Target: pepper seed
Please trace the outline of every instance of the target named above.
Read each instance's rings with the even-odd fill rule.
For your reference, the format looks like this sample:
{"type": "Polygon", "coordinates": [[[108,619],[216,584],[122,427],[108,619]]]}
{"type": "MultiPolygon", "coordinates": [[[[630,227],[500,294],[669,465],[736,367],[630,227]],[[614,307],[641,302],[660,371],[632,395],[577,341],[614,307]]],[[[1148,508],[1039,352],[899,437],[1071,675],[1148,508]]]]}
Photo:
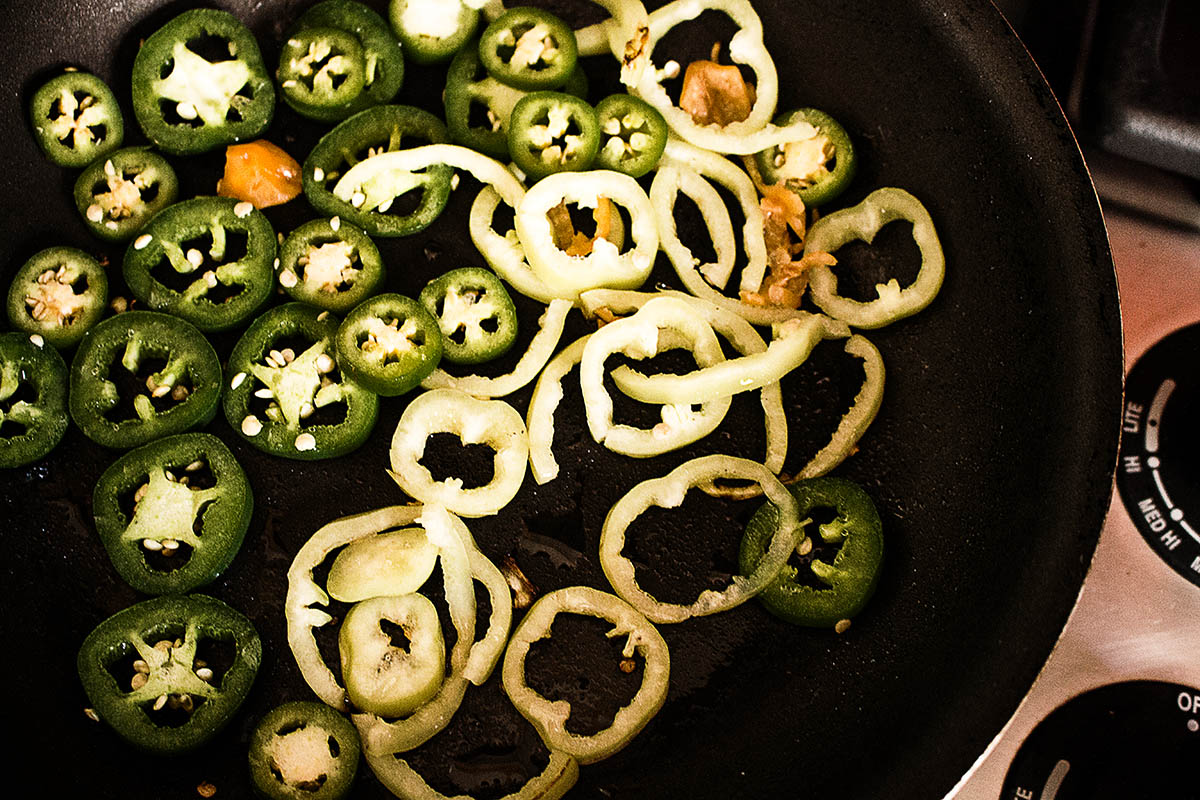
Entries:
{"type": "Polygon", "coordinates": [[[29,338],[31,343],[40,349],[44,347],[44,338],[39,334],[32,334],[29,338]]]}
{"type": "Polygon", "coordinates": [[[286,348],[282,350],[281,349],[280,354],[285,362],[290,363],[296,358],[295,353],[293,349],[289,348],[286,348]]]}
{"type": "Polygon", "coordinates": [[[309,433],[303,433],[296,437],[294,444],[297,451],[311,451],[316,449],[316,441],[314,436],[309,433]]]}
{"type": "Polygon", "coordinates": [[[192,266],[197,268],[203,264],[204,258],[202,253],[197,248],[190,248],[185,255],[186,259],[192,266]]]}
{"type": "Polygon", "coordinates": [[[194,472],[199,470],[204,467],[204,461],[199,459],[192,462],[185,467],[185,471],[190,472],[194,472]]]}
{"type": "Polygon", "coordinates": [[[244,372],[239,372],[232,378],[230,386],[231,390],[236,390],[245,380],[248,374],[244,372]]]}
{"type": "Polygon", "coordinates": [[[288,270],[280,273],[279,281],[282,286],[286,288],[292,288],[296,286],[298,282],[298,278],[294,272],[288,270]]]}
{"type": "Polygon", "coordinates": [[[142,540],[142,544],[145,549],[152,552],[160,552],[163,548],[162,544],[156,540],[147,538],[142,540]]]}
{"type": "Polygon", "coordinates": [[[331,372],[336,365],[334,359],[327,354],[323,353],[317,357],[315,364],[318,371],[323,374],[331,372]]]}
{"type": "Polygon", "coordinates": [[[152,239],[151,234],[142,234],[135,240],[134,245],[135,250],[141,250],[146,248],[151,243],[152,239]]]}
{"type": "Polygon", "coordinates": [[[210,681],[213,677],[214,674],[212,670],[206,667],[199,667],[194,671],[198,678],[205,681],[210,681]]]}
{"type": "Polygon", "coordinates": [[[100,205],[96,204],[91,204],[86,211],[86,218],[93,223],[99,223],[103,219],[104,213],[100,205]]]}
{"type": "Polygon", "coordinates": [[[101,721],[100,717],[94,709],[89,707],[84,709],[84,714],[92,721],[97,723],[101,721]]]}
{"type": "Polygon", "coordinates": [[[141,659],[138,659],[133,662],[133,667],[136,672],[148,674],[149,672],[149,668],[148,663],[141,659]]]}
{"type": "Polygon", "coordinates": [[[271,389],[263,387],[265,388],[256,389],[254,393],[253,393],[255,397],[262,399],[272,399],[274,395],[271,389]]]}
{"type": "Polygon", "coordinates": [[[168,699],[167,695],[163,694],[158,697],[153,706],[153,711],[158,711],[165,707],[168,699]]]}
{"type": "Polygon", "coordinates": [[[241,429],[242,433],[248,436],[257,436],[262,430],[262,423],[253,415],[248,415],[243,420],[241,424],[241,429]]]}
{"type": "Polygon", "coordinates": [[[320,167],[316,167],[313,171],[313,180],[318,182],[322,182],[325,178],[325,173],[320,167]]]}
{"type": "Polygon", "coordinates": [[[234,206],[234,214],[239,218],[244,218],[248,216],[253,212],[254,208],[253,204],[247,201],[242,201],[234,206]]]}
{"type": "Polygon", "coordinates": [[[835,624],[834,629],[836,633],[841,634],[845,633],[851,626],[851,619],[841,619],[835,624]]]}
{"type": "Polygon", "coordinates": [[[337,232],[340,228],[341,221],[339,216],[335,216],[330,219],[330,227],[332,231],[337,232]]]}
{"type": "Polygon", "coordinates": [[[130,683],[131,689],[135,691],[143,687],[148,681],[148,675],[138,671],[131,679],[130,683]]]}
{"type": "Polygon", "coordinates": [[[189,394],[189,391],[186,386],[178,385],[171,390],[171,399],[177,402],[181,402],[186,399],[189,394]]]}

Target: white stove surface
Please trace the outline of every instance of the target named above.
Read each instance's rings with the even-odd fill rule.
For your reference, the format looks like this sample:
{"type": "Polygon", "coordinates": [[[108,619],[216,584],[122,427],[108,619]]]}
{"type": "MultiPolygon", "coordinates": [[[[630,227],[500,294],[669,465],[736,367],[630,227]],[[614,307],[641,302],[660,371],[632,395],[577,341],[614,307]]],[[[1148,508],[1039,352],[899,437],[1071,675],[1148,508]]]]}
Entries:
{"type": "MultiPolygon", "coordinates": [[[[946,800],[1000,800],[1007,771],[1024,740],[1048,714],[1073,697],[1102,685],[1131,680],[1154,680],[1200,687],[1200,588],[1179,575],[1153,551],[1135,527],[1115,490],[1095,555],[1076,606],[1054,650],[1022,705],[946,800]]],[[[1118,278],[1124,334],[1126,372],[1150,346],[1177,329],[1200,321],[1200,231],[1172,228],[1105,207],[1105,216],[1118,278]]],[[[1200,748],[1200,733],[1189,724],[1188,729],[1195,733],[1200,748]]],[[[1200,371],[1200,362],[1188,367],[1200,371]]]]}

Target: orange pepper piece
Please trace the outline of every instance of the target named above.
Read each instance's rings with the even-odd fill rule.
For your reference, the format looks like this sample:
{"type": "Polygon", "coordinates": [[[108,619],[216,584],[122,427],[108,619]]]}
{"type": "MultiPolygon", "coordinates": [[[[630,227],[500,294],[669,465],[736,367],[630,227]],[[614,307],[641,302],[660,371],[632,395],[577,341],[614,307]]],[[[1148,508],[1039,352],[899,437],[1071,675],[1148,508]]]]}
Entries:
{"type": "Polygon", "coordinates": [[[217,185],[217,195],[225,197],[230,197],[249,202],[259,209],[285,203],[299,195],[302,190],[301,168],[298,162],[281,148],[266,140],[258,140],[248,143],[232,145],[227,148],[224,175],[217,185]]]}

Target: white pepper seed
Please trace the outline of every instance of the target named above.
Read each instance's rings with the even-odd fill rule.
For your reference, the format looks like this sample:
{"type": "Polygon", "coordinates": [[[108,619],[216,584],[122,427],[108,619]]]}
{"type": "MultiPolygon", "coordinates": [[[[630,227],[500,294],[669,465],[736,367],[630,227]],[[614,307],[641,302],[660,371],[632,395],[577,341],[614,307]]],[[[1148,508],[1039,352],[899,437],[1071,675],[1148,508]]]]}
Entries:
{"type": "Polygon", "coordinates": [[[296,437],[294,444],[297,451],[308,451],[315,450],[317,444],[314,436],[309,433],[303,433],[296,437]]]}
{"type": "Polygon", "coordinates": [[[241,424],[241,429],[242,433],[248,436],[257,436],[262,430],[262,423],[253,415],[248,415],[243,420],[241,424]]]}
{"type": "Polygon", "coordinates": [[[230,388],[235,391],[245,380],[248,374],[244,372],[240,372],[235,375],[231,381],[230,388]]]}
{"type": "Polygon", "coordinates": [[[253,212],[254,208],[253,204],[247,201],[242,201],[235,205],[233,210],[235,215],[239,218],[244,218],[248,216],[253,212]]]}
{"type": "Polygon", "coordinates": [[[135,240],[134,245],[135,250],[140,250],[144,249],[151,243],[152,239],[151,234],[142,234],[135,240]]]}

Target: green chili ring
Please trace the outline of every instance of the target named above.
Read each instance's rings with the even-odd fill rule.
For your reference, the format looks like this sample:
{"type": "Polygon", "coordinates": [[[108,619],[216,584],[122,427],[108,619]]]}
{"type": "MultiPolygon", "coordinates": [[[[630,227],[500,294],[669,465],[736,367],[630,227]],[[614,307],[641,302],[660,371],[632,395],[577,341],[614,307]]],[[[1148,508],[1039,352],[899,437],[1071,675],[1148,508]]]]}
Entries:
{"type": "Polygon", "coordinates": [[[69,405],[71,418],[86,436],[104,447],[123,449],[135,447],[161,437],[204,425],[214,417],[221,393],[221,366],[216,352],[199,330],[185,320],[170,315],[146,311],[131,311],[103,320],[88,331],[76,350],[71,366],[69,405]],[[144,362],[152,359],[166,360],[165,367],[146,378],[146,391],[133,397],[133,417],[115,422],[107,416],[120,404],[120,394],[110,374],[115,362],[135,376],[144,362]]]}
{"type": "Polygon", "coordinates": [[[493,273],[483,268],[466,267],[452,270],[427,283],[418,296],[418,301],[437,319],[443,338],[443,358],[452,363],[470,365],[484,363],[504,355],[516,341],[518,329],[517,314],[511,298],[498,277],[493,273]]]}
{"type": "Polygon", "coordinates": [[[297,21],[296,28],[337,28],[353,34],[361,42],[366,70],[364,91],[351,103],[349,113],[356,113],[371,106],[390,103],[403,85],[405,61],[400,44],[393,34],[387,21],[374,10],[355,0],[324,0],[309,8],[297,21]]]}
{"type": "Polygon", "coordinates": [[[211,582],[231,564],[242,544],[251,520],[254,499],[245,473],[227,446],[213,435],[196,432],[162,438],[122,455],[102,473],[92,494],[95,528],[119,576],[137,591],[147,594],[182,594],[211,582]],[[198,490],[187,484],[193,468],[207,467],[214,479],[214,486],[198,490]],[[156,569],[147,556],[150,551],[162,553],[175,563],[170,570],[156,569]],[[135,496],[133,511],[128,516],[121,508],[121,499],[129,493],[135,496]],[[175,554],[180,544],[190,548],[188,555],[175,554]]]}
{"type": "Polygon", "coordinates": [[[503,686],[514,706],[538,731],[547,747],[573,757],[581,764],[595,763],[621,750],[640,732],[661,707],[665,699],[669,682],[670,662],[667,644],[654,626],[628,603],[612,595],[584,586],[572,586],[546,594],[537,600],[514,631],[502,667],[503,686]],[[643,682],[629,704],[618,710],[610,727],[590,736],[570,733],[565,727],[572,709],[566,700],[549,701],[527,685],[525,674],[525,661],[532,644],[549,636],[555,616],[564,612],[596,617],[612,622],[614,627],[607,637],[628,636],[622,656],[629,659],[637,652],[644,660],[643,682]]]}
{"type": "Polygon", "coordinates": [[[601,132],[595,109],[585,100],[562,92],[538,91],[523,96],[512,109],[507,136],[509,156],[519,169],[532,180],[539,180],[551,174],[584,171],[591,167],[599,150],[601,132]]]}
{"type": "Polygon", "coordinates": [[[99,322],[105,311],[108,298],[108,282],[105,270],[96,259],[83,251],[68,247],[57,246],[45,249],[32,256],[16,273],[9,288],[7,300],[8,318],[13,327],[24,332],[41,336],[43,340],[58,349],[68,348],[78,343],[92,326],[99,322]]]}
{"type": "Polygon", "coordinates": [[[515,224],[516,230],[534,275],[553,291],[573,295],[594,288],[638,288],[648,279],[659,247],[659,236],[655,212],[650,200],[635,179],[618,172],[594,170],[584,173],[558,173],[542,179],[527,192],[516,209],[515,224]],[[615,244],[598,238],[590,254],[582,257],[569,255],[555,245],[547,212],[562,201],[595,209],[603,197],[627,208],[632,221],[633,250],[621,254],[615,244]]]}
{"type": "Polygon", "coordinates": [[[440,0],[389,0],[389,21],[406,59],[418,64],[433,64],[449,60],[464,47],[474,34],[479,22],[479,11],[464,3],[447,3],[440,0]]]}
{"type": "MultiPolygon", "coordinates": [[[[800,516],[806,516],[814,509],[832,507],[838,516],[819,527],[819,535],[826,543],[840,543],[840,549],[831,564],[815,558],[810,563],[810,570],[828,589],[819,589],[796,582],[797,569],[787,564],[759,595],[760,602],[775,615],[794,624],[819,627],[833,627],[859,613],[874,591],[882,564],[884,545],[881,522],[873,502],[859,485],[849,480],[827,476],[800,482],[789,488],[798,503],[800,516]]],[[[743,572],[753,572],[766,545],[767,537],[777,523],[777,513],[767,504],[748,522],[739,553],[739,565],[743,572]]]]}
{"type": "Polygon", "coordinates": [[[573,304],[569,300],[553,299],[539,321],[540,328],[531,341],[527,349],[511,372],[498,377],[486,377],[475,375],[456,377],[436,368],[421,384],[426,389],[448,388],[457,390],[481,399],[504,397],[522,388],[535,379],[550,359],[560,339],[573,304]]]}
{"type": "Polygon", "coordinates": [[[349,221],[375,236],[388,237],[406,236],[424,230],[440,215],[449,198],[452,170],[433,161],[400,169],[381,169],[378,161],[401,147],[406,137],[439,143],[447,140],[446,126],[434,115],[419,108],[403,105],[386,105],[364,110],[344,120],[321,138],[305,160],[302,169],[303,191],[313,207],[325,214],[349,221]],[[396,198],[419,188],[421,199],[416,209],[403,217],[387,213],[396,198]],[[356,176],[347,181],[350,171],[356,176]]]}
{"type": "Polygon", "coordinates": [[[281,246],[277,275],[278,283],[292,299],[344,315],[376,292],[385,279],[385,269],[378,248],[363,230],[349,222],[334,217],[306,222],[291,232],[281,246]]]}
{"type": "Polygon", "coordinates": [[[599,555],[602,568],[617,594],[652,621],[658,623],[677,623],[694,616],[704,616],[733,608],[756,596],[777,577],[804,536],[799,505],[791,492],[762,464],[730,456],[714,455],[690,460],[661,478],[648,480],[634,487],[611,508],[602,527],[599,555]],[[734,575],[728,587],[721,591],[706,590],[689,606],[662,602],[643,590],[637,583],[633,561],[623,554],[628,526],[649,507],[676,508],[682,504],[689,488],[718,480],[752,480],[760,485],[769,503],[780,511],[765,554],[748,576],[734,575]]]}
{"type": "Polygon", "coordinates": [[[945,257],[931,217],[920,201],[903,189],[884,187],[874,191],[856,206],[831,213],[818,220],[809,231],[803,253],[819,252],[832,253],[848,242],[858,239],[870,243],[883,226],[898,219],[912,222],[912,234],[923,259],[917,276],[910,286],[902,288],[895,278],[876,286],[877,299],[863,303],[837,295],[837,277],[828,265],[816,265],[810,272],[810,290],[813,300],[825,313],[854,327],[870,329],[878,328],[919,312],[933,301],[941,287],[945,272],[945,257]]]}
{"type": "Polygon", "coordinates": [[[223,197],[197,197],[168,207],[154,217],[126,250],[121,271],[131,292],[151,309],[179,316],[206,332],[224,331],[242,324],[271,296],[273,282],[271,270],[277,247],[275,232],[266,216],[249,202],[223,197]],[[177,276],[193,277],[186,287],[178,291],[155,276],[154,271],[163,260],[177,276]],[[246,235],[245,254],[236,261],[225,261],[229,232],[246,235]],[[185,252],[184,245],[201,236],[211,237],[207,251],[193,246],[185,252]],[[209,293],[231,293],[219,300],[210,299],[209,293]]]}
{"type": "Polygon", "coordinates": [[[613,402],[603,384],[604,363],[609,355],[620,351],[631,358],[648,358],[657,354],[663,341],[662,333],[669,330],[681,336],[693,353],[699,367],[709,366],[725,359],[711,325],[686,302],[673,298],[662,297],[649,301],[634,316],[610,323],[591,335],[583,351],[580,366],[580,379],[589,431],[594,439],[618,453],[635,457],[650,457],[687,445],[709,434],[719,426],[730,406],[730,397],[721,398],[702,404],[699,413],[691,410],[692,401],[662,406],[662,422],[650,431],[613,423],[613,402]]]}
{"type": "Polygon", "coordinates": [[[69,425],[67,410],[68,394],[68,369],[62,357],[54,348],[47,349],[44,342],[37,344],[32,336],[11,332],[0,335],[0,424],[11,431],[20,428],[19,432],[0,435],[0,469],[17,467],[38,460],[52,451],[62,439],[69,425]],[[12,399],[20,390],[31,388],[35,395],[34,399],[12,399]]]}
{"type": "Polygon", "coordinates": [[[575,68],[577,59],[577,47],[573,30],[556,16],[548,12],[530,7],[518,7],[507,11],[491,22],[480,36],[479,45],[480,60],[490,75],[505,84],[527,91],[552,89],[562,86],[575,68]],[[503,53],[512,50],[507,57],[503,53]]]}
{"type": "Polygon", "coordinates": [[[602,100],[595,109],[601,132],[602,143],[595,161],[596,168],[620,171],[637,179],[656,167],[662,156],[668,140],[668,127],[660,112],[641,99],[627,94],[614,94],[602,100]]]}
{"type": "Polygon", "coordinates": [[[282,704],[267,712],[258,722],[249,742],[248,758],[252,782],[256,791],[269,800],[339,800],[348,794],[354,782],[361,750],[356,730],[348,720],[326,704],[310,701],[297,701],[282,704]]]}
{"type": "Polygon", "coordinates": [[[814,138],[823,136],[832,150],[830,157],[836,162],[832,171],[826,166],[828,159],[822,161],[812,175],[797,175],[788,170],[789,149],[797,142],[789,142],[755,153],[754,159],[765,184],[781,184],[796,194],[807,207],[816,207],[832,200],[842,193],[852,180],[857,168],[857,159],[852,142],[847,132],[833,117],[818,109],[804,108],[780,116],[776,121],[783,126],[797,120],[807,121],[814,126],[814,138]]]}
{"type": "Polygon", "coordinates": [[[35,92],[30,105],[30,118],[37,143],[47,158],[57,166],[81,168],[121,147],[124,132],[123,117],[114,94],[105,82],[94,74],[78,71],[70,71],[52,78],[35,92]]]}
{"type": "Polygon", "coordinates": [[[702,402],[758,389],[777,382],[807,359],[816,345],[826,338],[850,335],[846,326],[821,315],[808,315],[780,324],[778,335],[763,352],[728,360],[681,375],[664,374],[648,376],[623,365],[612,371],[613,380],[621,391],[636,400],[648,403],[663,403],[702,402]]]}
{"type": "Polygon", "coordinates": [[[210,8],[185,10],[145,39],[135,56],[132,78],[135,117],[147,138],[169,155],[188,155],[202,153],[229,144],[254,138],[267,129],[274,115],[275,91],[254,35],[232,13],[210,8]],[[211,62],[188,47],[188,41],[215,36],[226,40],[229,60],[211,62]]]}
{"type": "Polygon", "coordinates": [[[348,314],[337,330],[335,340],[339,364],[346,375],[363,387],[382,396],[397,396],[412,390],[431,374],[442,358],[443,350],[442,336],[436,320],[420,302],[399,294],[385,293],[366,300],[348,314]]]}
{"type": "Polygon", "coordinates": [[[435,389],[421,394],[409,403],[402,414],[391,441],[389,473],[402,490],[419,501],[440,505],[461,516],[476,517],[494,515],[516,496],[524,477],[528,452],[527,434],[524,422],[517,411],[503,401],[477,399],[453,389],[435,389]],[[463,490],[461,478],[450,478],[439,482],[434,480],[429,470],[419,463],[430,435],[444,432],[458,434],[464,445],[485,444],[495,451],[493,480],[486,485],[463,490]]]}
{"type": "Polygon", "coordinates": [[[301,115],[320,121],[332,122],[344,119],[356,110],[354,104],[365,89],[366,71],[364,51],[359,39],[351,32],[332,27],[302,27],[289,35],[282,46],[276,75],[284,101],[301,115]]]}
{"type": "Polygon", "coordinates": [[[124,241],[132,237],[157,213],[175,202],[179,190],[175,171],[164,157],[147,147],[130,147],[115,151],[106,158],[98,159],[83,171],[75,183],[74,197],[77,208],[92,234],[106,241],[124,241]]]}

